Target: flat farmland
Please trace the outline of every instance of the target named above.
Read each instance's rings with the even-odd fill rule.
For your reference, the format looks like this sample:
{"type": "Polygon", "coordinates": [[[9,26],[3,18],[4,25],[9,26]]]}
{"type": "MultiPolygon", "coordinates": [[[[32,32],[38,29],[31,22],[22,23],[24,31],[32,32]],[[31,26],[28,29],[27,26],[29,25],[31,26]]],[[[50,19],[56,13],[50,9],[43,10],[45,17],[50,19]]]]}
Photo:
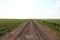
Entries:
{"type": "Polygon", "coordinates": [[[51,29],[57,32],[60,37],[60,19],[41,19],[36,21],[41,24],[42,24],[51,29]]]}
{"type": "Polygon", "coordinates": [[[21,19],[0,19],[0,38],[2,36],[13,29],[18,27],[27,20],[21,19]]]}
{"type": "MultiPolygon", "coordinates": [[[[37,20],[32,20],[32,19],[29,19],[29,20],[10,20],[10,22],[9,21],[6,21],[7,22],[7,24],[5,22],[3,22],[4,24],[9,25],[7,26],[5,28],[3,27],[4,29],[1,28],[1,31],[2,33],[1,33],[1,36],[3,34],[3,36],[2,37],[0,37],[0,40],[60,40],[60,38],[56,34],[54,31],[51,30],[45,26],[43,26],[46,25],[45,23],[44,24],[40,24],[43,23],[43,21],[37,19],[37,20]],[[19,26],[20,24],[21,26],[19,26]],[[5,34],[6,32],[7,34],[5,34]],[[25,21],[27,21],[25,22],[25,21]],[[12,25],[10,26],[10,25],[12,25]],[[4,30],[2,31],[2,30],[4,30]],[[23,23],[23,24],[22,23],[23,23]],[[22,25],[21,24],[22,24],[22,25]],[[16,29],[15,29],[16,28],[16,29]],[[14,29],[14,30],[13,30],[14,29]],[[12,31],[11,31],[12,30],[12,31]],[[9,31],[10,31],[10,32],[9,31]],[[8,33],[7,32],[8,32],[8,33]],[[5,34],[5,35],[4,35],[5,34]]],[[[45,21],[44,22],[45,22],[45,21]]],[[[2,26],[1,26],[2,27],[2,26]]],[[[50,26],[49,27],[50,27],[50,26]]]]}

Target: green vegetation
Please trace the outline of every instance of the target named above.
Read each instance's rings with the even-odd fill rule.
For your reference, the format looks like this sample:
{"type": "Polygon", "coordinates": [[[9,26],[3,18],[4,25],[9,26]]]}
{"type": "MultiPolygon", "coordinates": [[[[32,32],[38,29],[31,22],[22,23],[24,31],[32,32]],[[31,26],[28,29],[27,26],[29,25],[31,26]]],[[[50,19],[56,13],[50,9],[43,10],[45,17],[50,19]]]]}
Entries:
{"type": "Polygon", "coordinates": [[[43,19],[45,20],[42,19],[40,20],[36,20],[40,23],[46,25],[51,28],[52,28],[57,31],[60,32],[60,19],[43,19]]]}
{"type": "Polygon", "coordinates": [[[13,29],[18,27],[27,20],[21,19],[0,19],[0,38],[2,36],[13,29]]]}
{"type": "Polygon", "coordinates": [[[59,33],[60,36],[60,19],[40,19],[42,20],[37,20],[38,23],[39,21],[39,23],[44,25],[53,30],[59,33]]]}

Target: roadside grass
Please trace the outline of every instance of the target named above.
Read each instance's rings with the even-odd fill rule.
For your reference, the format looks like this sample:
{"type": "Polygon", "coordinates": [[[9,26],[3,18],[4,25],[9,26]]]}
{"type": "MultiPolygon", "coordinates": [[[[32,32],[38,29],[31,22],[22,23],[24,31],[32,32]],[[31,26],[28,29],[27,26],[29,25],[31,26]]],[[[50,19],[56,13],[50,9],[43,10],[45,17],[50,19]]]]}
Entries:
{"type": "Polygon", "coordinates": [[[60,38],[60,19],[37,19],[36,21],[41,24],[42,24],[47,27],[50,28],[50,29],[55,31],[60,38]]]}
{"type": "Polygon", "coordinates": [[[0,19],[0,37],[7,33],[8,32],[14,29],[15,28],[19,27],[19,26],[27,20],[23,19],[0,19]]]}

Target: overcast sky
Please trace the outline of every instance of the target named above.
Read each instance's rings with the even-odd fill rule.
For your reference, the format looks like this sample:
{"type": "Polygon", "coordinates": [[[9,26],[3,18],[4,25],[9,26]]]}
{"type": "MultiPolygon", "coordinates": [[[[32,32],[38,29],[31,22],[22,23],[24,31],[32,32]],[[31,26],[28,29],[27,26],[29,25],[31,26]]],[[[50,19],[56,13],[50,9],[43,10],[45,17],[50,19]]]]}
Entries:
{"type": "Polygon", "coordinates": [[[0,0],[0,18],[60,18],[60,0],[0,0]]]}

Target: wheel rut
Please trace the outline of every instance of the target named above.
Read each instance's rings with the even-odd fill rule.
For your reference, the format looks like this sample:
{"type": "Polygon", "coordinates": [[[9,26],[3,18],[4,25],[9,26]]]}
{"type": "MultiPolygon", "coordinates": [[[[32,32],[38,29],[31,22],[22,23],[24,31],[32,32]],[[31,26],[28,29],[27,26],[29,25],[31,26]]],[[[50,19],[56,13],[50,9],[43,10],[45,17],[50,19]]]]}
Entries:
{"type": "Polygon", "coordinates": [[[17,31],[15,31],[15,33],[11,35],[10,34],[5,37],[5,36],[0,40],[51,40],[49,39],[48,38],[47,36],[43,34],[42,29],[41,31],[35,22],[30,20],[31,21],[28,21],[25,25],[21,30],[22,31],[18,31],[21,29],[17,29],[17,31]]]}
{"type": "Polygon", "coordinates": [[[15,40],[43,40],[43,39],[40,34],[40,32],[35,24],[31,21],[26,24],[28,25],[26,25],[18,36],[16,36],[15,40]]]}

